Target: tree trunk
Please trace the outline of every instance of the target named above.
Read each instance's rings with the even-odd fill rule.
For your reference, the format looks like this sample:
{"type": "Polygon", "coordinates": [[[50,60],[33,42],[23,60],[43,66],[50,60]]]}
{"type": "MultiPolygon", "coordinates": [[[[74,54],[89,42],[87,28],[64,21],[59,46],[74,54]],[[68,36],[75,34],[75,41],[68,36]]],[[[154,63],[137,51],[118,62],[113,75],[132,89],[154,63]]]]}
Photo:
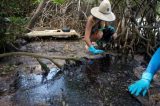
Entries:
{"type": "Polygon", "coordinates": [[[35,14],[33,16],[28,24],[27,29],[26,27],[26,32],[30,31],[34,26],[36,21],[36,20],[40,14],[41,14],[42,10],[44,7],[47,1],[50,1],[48,0],[42,0],[37,9],[36,10],[35,14]]]}

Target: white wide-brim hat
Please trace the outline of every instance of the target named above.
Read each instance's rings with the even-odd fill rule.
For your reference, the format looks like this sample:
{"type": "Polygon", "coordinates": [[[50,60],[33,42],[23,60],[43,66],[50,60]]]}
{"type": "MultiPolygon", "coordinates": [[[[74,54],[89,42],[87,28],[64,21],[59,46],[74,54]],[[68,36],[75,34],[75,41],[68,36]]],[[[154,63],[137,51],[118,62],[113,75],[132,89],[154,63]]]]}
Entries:
{"type": "Polygon", "coordinates": [[[95,7],[91,9],[91,14],[95,17],[101,20],[106,21],[114,21],[116,18],[114,14],[111,10],[111,5],[109,1],[107,0],[103,0],[100,5],[99,7],[95,7]]]}

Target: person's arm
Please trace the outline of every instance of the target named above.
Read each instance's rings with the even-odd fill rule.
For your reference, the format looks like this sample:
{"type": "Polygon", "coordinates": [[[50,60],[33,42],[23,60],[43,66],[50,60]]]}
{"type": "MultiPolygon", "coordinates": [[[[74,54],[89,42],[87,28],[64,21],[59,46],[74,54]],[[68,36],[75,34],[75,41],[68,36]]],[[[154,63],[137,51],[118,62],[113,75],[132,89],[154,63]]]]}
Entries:
{"type": "Polygon", "coordinates": [[[147,73],[151,73],[153,76],[158,70],[159,68],[160,70],[160,47],[159,47],[152,57],[150,61],[146,70],[147,73]]]}
{"type": "Polygon", "coordinates": [[[92,27],[94,26],[93,17],[94,16],[90,16],[88,19],[86,26],[85,33],[84,40],[89,48],[88,47],[89,52],[91,52],[93,54],[100,54],[104,52],[103,50],[99,50],[95,48],[92,44],[90,39],[92,27]]]}
{"type": "Polygon", "coordinates": [[[135,94],[137,97],[142,91],[144,97],[146,93],[150,86],[150,82],[152,81],[153,77],[155,74],[160,68],[160,48],[158,48],[152,57],[147,67],[146,71],[142,74],[142,78],[133,84],[132,83],[129,87],[129,92],[130,90],[131,94],[135,94]]]}
{"type": "Polygon", "coordinates": [[[93,25],[93,16],[90,16],[87,21],[86,28],[85,29],[85,33],[84,40],[86,43],[88,47],[90,47],[92,43],[91,42],[90,40],[91,32],[93,25]]]}

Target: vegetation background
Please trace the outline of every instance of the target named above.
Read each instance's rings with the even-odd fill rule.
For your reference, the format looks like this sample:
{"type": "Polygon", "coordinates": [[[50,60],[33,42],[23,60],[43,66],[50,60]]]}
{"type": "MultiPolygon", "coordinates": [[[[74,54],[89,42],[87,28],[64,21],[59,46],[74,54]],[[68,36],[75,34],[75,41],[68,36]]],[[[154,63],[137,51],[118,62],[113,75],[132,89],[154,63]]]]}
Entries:
{"type": "MultiPolygon", "coordinates": [[[[83,36],[86,22],[87,18],[90,14],[90,9],[95,6],[98,6],[101,0],[22,0],[0,0],[0,22],[1,20],[0,27],[0,52],[7,52],[5,48],[10,45],[14,46],[17,39],[22,37],[26,32],[32,30],[55,29],[59,28],[68,27],[74,29],[78,32],[83,36]]],[[[111,49],[126,54],[130,54],[134,55],[136,53],[140,53],[150,57],[156,49],[160,44],[160,0],[110,0],[112,7],[112,11],[116,14],[116,18],[117,18],[115,22],[111,23],[117,30],[118,38],[114,41],[107,47],[111,49]]]]}

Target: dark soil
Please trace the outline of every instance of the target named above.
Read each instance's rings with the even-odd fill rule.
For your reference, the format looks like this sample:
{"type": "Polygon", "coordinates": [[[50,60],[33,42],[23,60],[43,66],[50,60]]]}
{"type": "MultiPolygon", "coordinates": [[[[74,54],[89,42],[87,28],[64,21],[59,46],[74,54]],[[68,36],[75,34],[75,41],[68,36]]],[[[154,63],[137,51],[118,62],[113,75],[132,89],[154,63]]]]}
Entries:
{"type": "MultiPolygon", "coordinates": [[[[0,93],[1,91],[0,100],[0,104],[3,106],[65,106],[142,106],[128,91],[128,85],[136,79],[133,73],[133,69],[138,64],[134,59],[128,63],[122,63],[121,58],[113,56],[107,55],[105,57],[93,60],[85,59],[82,61],[72,62],[74,61],[70,61],[56,60],[61,64],[65,64],[61,70],[57,69],[55,65],[46,59],[42,59],[43,62],[46,63],[51,70],[49,74],[43,80],[43,71],[40,66],[36,59],[29,57],[24,56],[20,56],[4,58],[0,64],[4,73],[0,75],[0,93]],[[4,71],[6,65],[12,67],[8,72],[4,71]]],[[[80,41],[54,41],[50,42],[38,42],[30,43],[20,49],[30,52],[34,52],[43,54],[48,55],[70,56],[75,55],[85,55],[84,43],[80,41]]]]}

